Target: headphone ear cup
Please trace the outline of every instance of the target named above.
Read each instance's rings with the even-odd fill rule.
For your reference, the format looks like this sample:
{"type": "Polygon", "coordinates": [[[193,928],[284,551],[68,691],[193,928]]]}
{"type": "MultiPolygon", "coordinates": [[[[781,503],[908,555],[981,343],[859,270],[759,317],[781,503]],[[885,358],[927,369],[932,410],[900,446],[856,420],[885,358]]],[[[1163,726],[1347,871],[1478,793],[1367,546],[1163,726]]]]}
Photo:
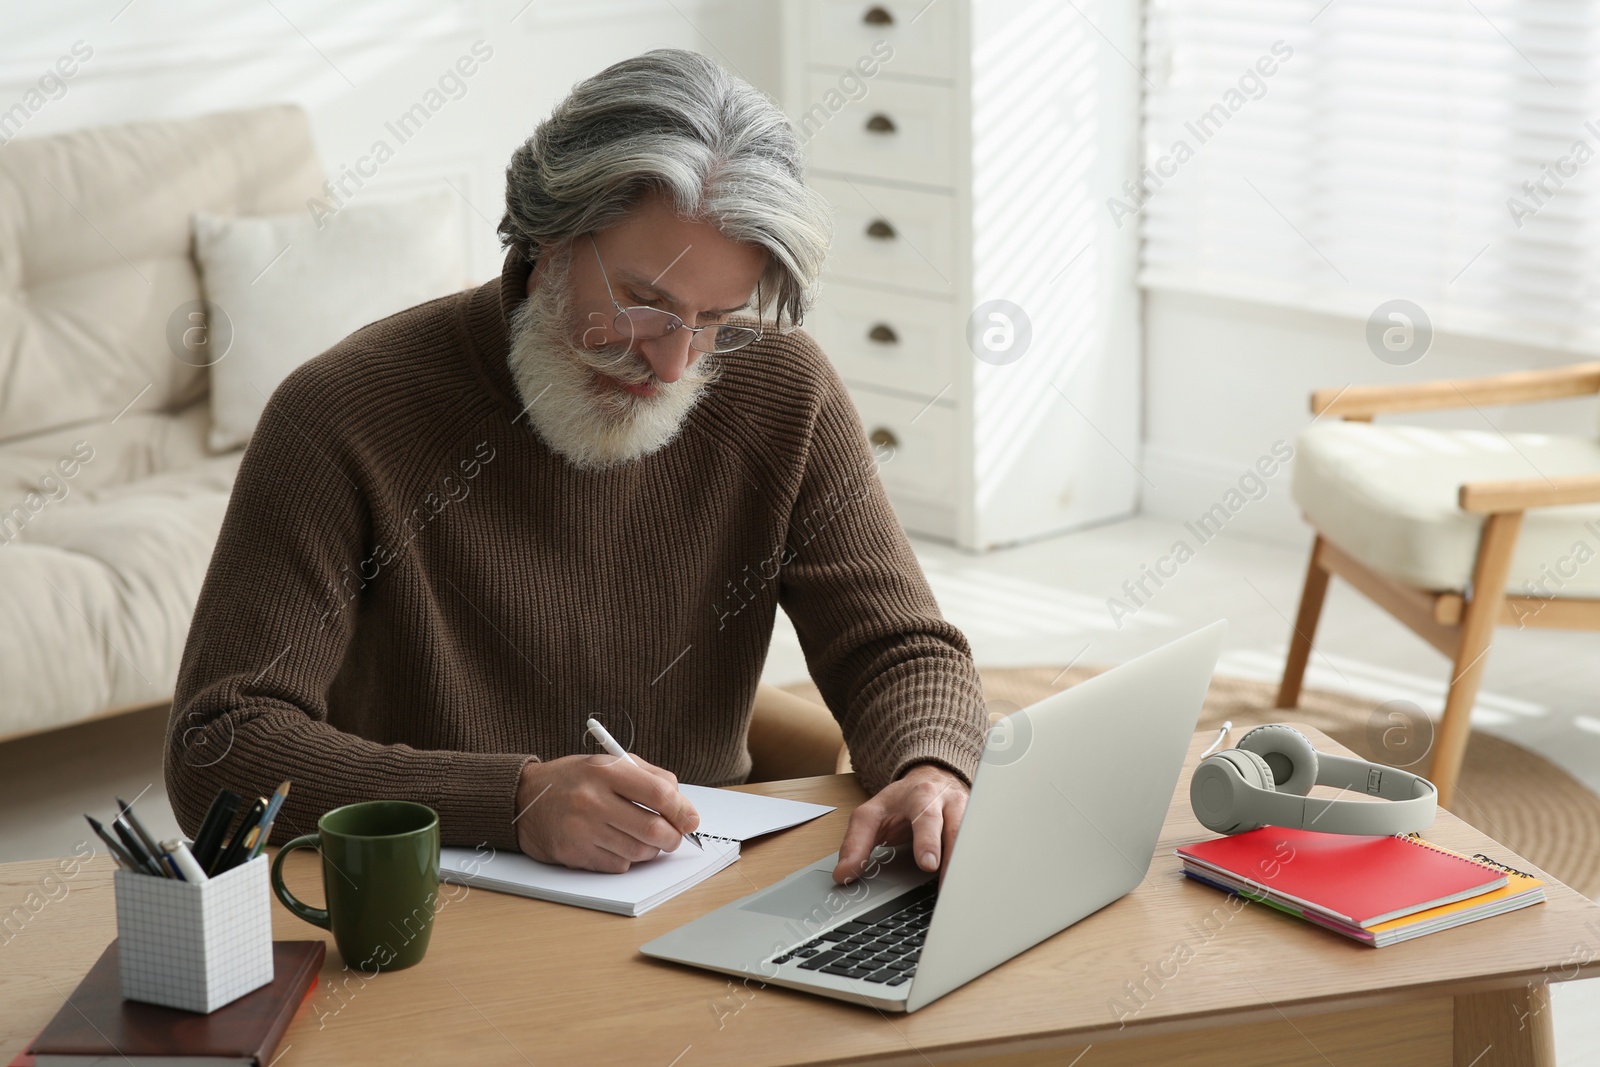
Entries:
{"type": "Polygon", "coordinates": [[[1252,751],[1237,748],[1216,753],[1210,758],[1224,757],[1235,767],[1243,781],[1248,785],[1271,792],[1276,790],[1275,780],[1269,763],[1258,754],[1252,751]]]}
{"type": "Polygon", "coordinates": [[[1269,768],[1274,788],[1279,792],[1303,796],[1308,794],[1318,778],[1318,762],[1316,752],[1309,740],[1297,730],[1284,724],[1269,724],[1252,729],[1239,740],[1238,748],[1261,757],[1269,768]]]}
{"type": "Polygon", "coordinates": [[[1191,806],[1202,825],[1216,833],[1235,834],[1258,828],[1265,824],[1252,818],[1251,805],[1252,788],[1274,792],[1272,771],[1264,759],[1255,753],[1238,749],[1230,749],[1215,753],[1201,762],[1191,778],[1191,806]]]}

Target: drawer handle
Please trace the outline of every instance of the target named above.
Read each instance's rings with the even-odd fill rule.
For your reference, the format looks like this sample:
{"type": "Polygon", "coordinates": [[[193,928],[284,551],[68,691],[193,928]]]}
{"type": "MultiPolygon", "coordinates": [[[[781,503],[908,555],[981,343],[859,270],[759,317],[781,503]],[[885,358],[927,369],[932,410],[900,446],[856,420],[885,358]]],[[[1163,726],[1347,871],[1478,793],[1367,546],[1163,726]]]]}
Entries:
{"type": "Polygon", "coordinates": [[[868,131],[876,133],[895,133],[897,129],[895,123],[886,115],[879,113],[870,117],[864,126],[868,131]]]}
{"type": "Polygon", "coordinates": [[[875,342],[883,344],[898,344],[898,337],[896,333],[890,326],[881,323],[873,325],[868,334],[869,339],[875,342]]]}
{"type": "Polygon", "coordinates": [[[863,22],[870,25],[892,25],[894,21],[892,14],[881,5],[874,5],[863,14],[863,22]]]}
{"type": "Polygon", "coordinates": [[[899,441],[895,434],[887,428],[881,426],[872,430],[869,436],[869,442],[875,447],[881,448],[886,447],[896,451],[899,447],[899,441]]]}
{"type": "Polygon", "coordinates": [[[894,229],[884,219],[875,219],[867,226],[865,231],[868,236],[877,239],[893,239],[896,235],[894,229]]]}

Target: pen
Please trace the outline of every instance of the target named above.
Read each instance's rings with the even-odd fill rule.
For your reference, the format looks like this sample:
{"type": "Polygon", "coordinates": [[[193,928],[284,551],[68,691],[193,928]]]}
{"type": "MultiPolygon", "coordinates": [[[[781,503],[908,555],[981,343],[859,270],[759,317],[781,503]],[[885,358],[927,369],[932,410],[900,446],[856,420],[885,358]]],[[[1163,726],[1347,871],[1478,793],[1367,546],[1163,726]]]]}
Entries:
{"type": "Polygon", "coordinates": [[[141,865],[135,861],[125,848],[106,831],[103,825],[91,816],[85,814],[86,819],[94,831],[103,841],[119,866],[132,872],[141,873],[146,873],[141,865]]]}
{"type": "Polygon", "coordinates": [[[208,877],[188,848],[180,838],[162,842],[162,847],[171,858],[184,881],[194,883],[202,883],[208,880],[208,877]]]}
{"type": "Polygon", "coordinates": [[[168,850],[161,848],[158,854],[162,867],[174,880],[185,881],[182,871],[178,868],[176,860],[168,850]]]}
{"type": "Polygon", "coordinates": [[[285,780],[274,793],[259,823],[260,833],[253,843],[247,858],[252,860],[264,849],[274,822],[289,792],[291,785],[290,780],[285,780]]]}
{"type": "Polygon", "coordinates": [[[123,819],[133,832],[147,851],[159,860],[161,854],[161,850],[157,842],[148,832],[136,816],[130,804],[117,797],[115,799],[119,809],[119,817],[123,819]]]}
{"type": "MultiPolygon", "coordinates": [[[[615,740],[597,719],[592,717],[587,720],[587,731],[594,737],[606,752],[635,766],[638,764],[615,740]]],[[[704,849],[698,833],[685,833],[684,836],[699,848],[704,849]]]]}
{"type": "Polygon", "coordinates": [[[218,856],[223,839],[235,815],[243,803],[242,796],[225,789],[219,791],[212,803],[194,839],[192,854],[203,870],[209,869],[218,856]]]}
{"type": "Polygon", "coordinates": [[[213,877],[219,875],[235,866],[244,857],[246,842],[253,839],[250,835],[257,825],[268,804],[267,799],[258,797],[247,811],[231,841],[221,852],[207,874],[213,877]]]}
{"type": "Polygon", "coordinates": [[[112,829],[136,863],[145,873],[161,877],[170,877],[170,873],[161,866],[158,859],[148,853],[133,832],[119,816],[111,824],[112,829]]]}

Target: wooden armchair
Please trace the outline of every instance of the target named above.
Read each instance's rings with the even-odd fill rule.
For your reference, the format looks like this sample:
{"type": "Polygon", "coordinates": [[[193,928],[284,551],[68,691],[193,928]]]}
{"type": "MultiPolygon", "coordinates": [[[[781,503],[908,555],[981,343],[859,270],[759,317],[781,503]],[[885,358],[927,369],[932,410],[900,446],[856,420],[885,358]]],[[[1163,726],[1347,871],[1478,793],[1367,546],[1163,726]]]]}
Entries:
{"type": "Polygon", "coordinates": [[[1330,576],[1337,574],[1452,660],[1452,672],[1428,774],[1438,787],[1442,805],[1451,804],[1470,728],[1470,717],[1496,626],[1600,629],[1600,563],[1583,565],[1600,553],[1600,505],[1600,492],[1600,441],[1589,438],[1373,425],[1378,414],[1526,403],[1600,393],[1600,361],[1548,370],[1464,380],[1318,391],[1310,398],[1313,415],[1342,417],[1308,428],[1298,441],[1293,495],[1316,533],[1276,706],[1295,707],[1330,576]]]}

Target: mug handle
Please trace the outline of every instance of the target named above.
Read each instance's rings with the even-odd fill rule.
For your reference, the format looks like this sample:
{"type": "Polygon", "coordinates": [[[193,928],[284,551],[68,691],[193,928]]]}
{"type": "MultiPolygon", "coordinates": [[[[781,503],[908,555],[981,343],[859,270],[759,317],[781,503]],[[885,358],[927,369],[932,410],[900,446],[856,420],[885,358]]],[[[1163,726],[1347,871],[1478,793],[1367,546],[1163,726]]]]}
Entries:
{"type": "Polygon", "coordinates": [[[297,837],[281,846],[274,860],[271,872],[271,882],[275,894],[285,907],[302,920],[322,928],[331,930],[331,916],[328,910],[311,907],[296,899],[288,890],[283,882],[282,867],[285,857],[294,850],[301,848],[317,848],[320,844],[320,835],[314,833],[297,837]]]}

